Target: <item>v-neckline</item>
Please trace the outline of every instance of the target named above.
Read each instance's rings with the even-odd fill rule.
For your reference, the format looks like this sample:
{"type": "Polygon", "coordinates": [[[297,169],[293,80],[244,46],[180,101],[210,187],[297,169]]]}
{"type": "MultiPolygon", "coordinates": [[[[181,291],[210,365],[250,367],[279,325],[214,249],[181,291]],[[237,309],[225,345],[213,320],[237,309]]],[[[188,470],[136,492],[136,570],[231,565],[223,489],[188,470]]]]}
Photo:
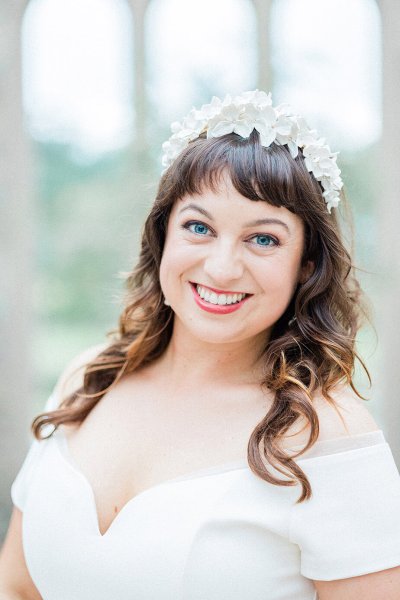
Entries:
{"type": "Polygon", "coordinates": [[[223,463],[209,467],[194,470],[174,478],[170,478],[149,487],[136,494],[128,500],[121,508],[103,533],[100,529],[100,522],[93,488],[85,474],[79,468],[75,462],[69,450],[68,442],[62,430],[58,429],[51,436],[54,440],[58,455],[62,461],[84,484],[89,493],[97,534],[101,539],[105,539],[111,531],[124,512],[143,497],[156,491],[161,487],[203,477],[215,475],[238,470],[246,470],[250,468],[246,459],[242,459],[223,463]]]}
{"type": "MultiPolygon", "coordinates": [[[[105,539],[119,520],[122,514],[143,497],[156,491],[161,487],[207,476],[211,476],[238,470],[251,470],[246,459],[240,459],[235,461],[231,461],[195,470],[174,478],[170,478],[153,485],[137,494],[128,500],[113,519],[106,530],[102,533],[100,530],[100,523],[94,491],[92,486],[87,478],[75,462],[70,452],[67,438],[62,430],[59,428],[55,430],[50,439],[53,438],[58,454],[62,461],[75,475],[81,479],[89,493],[97,534],[101,539],[105,539]]],[[[379,429],[370,432],[353,435],[352,438],[365,439],[370,438],[371,442],[380,443],[384,441],[383,431],[379,429]]],[[[339,440],[335,440],[319,441],[315,443],[312,449],[307,452],[305,456],[300,456],[297,460],[302,461],[308,458],[316,458],[311,451],[317,446],[325,446],[329,448],[332,442],[336,442],[339,440]]],[[[301,448],[304,446],[293,446],[292,450],[301,448]]],[[[343,452],[350,451],[353,449],[349,448],[343,452]]]]}

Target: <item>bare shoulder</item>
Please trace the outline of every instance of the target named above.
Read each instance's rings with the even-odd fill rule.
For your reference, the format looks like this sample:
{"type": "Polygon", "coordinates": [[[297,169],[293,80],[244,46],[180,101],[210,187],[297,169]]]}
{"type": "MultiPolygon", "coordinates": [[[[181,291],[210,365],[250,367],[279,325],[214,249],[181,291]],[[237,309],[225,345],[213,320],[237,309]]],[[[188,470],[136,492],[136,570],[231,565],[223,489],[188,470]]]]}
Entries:
{"type": "Polygon", "coordinates": [[[72,359],[68,363],[58,379],[53,392],[60,398],[68,395],[81,386],[83,382],[84,369],[88,363],[95,359],[100,353],[108,347],[109,343],[101,343],[90,347],[81,352],[72,359]]]}
{"type": "MultiPolygon", "coordinates": [[[[368,405],[368,401],[360,399],[349,385],[338,385],[329,392],[333,402],[328,401],[323,395],[321,391],[317,391],[313,397],[312,404],[317,414],[319,425],[319,432],[318,441],[324,441],[376,431],[380,429],[373,416],[368,405]]],[[[310,426],[304,417],[300,417],[285,435],[286,440],[284,446],[288,448],[303,445],[308,441],[310,433],[310,426]]]]}
{"type": "Polygon", "coordinates": [[[319,391],[313,399],[313,405],[318,415],[320,427],[320,440],[334,439],[339,437],[350,436],[366,433],[380,429],[374,418],[368,406],[368,401],[359,398],[352,388],[348,385],[341,385],[336,387],[329,393],[334,402],[334,405],[327,400],[319,391]]]}

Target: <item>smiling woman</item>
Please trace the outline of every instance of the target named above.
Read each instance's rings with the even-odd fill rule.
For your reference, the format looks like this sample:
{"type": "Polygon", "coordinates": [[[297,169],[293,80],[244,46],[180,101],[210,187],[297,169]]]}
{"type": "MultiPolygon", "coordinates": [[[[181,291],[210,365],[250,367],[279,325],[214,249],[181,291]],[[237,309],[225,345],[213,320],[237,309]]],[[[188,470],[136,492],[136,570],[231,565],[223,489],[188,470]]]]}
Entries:
{"type": "Polygon", "coordinates": [[[200,194],[188,194],[175,203],[169,218],[165,244],[160,266],[160,283],[164,295],[173,309],[175,316],[174,333],[178,341],[182,327],[197,339],[215,343],[242,342],[246,355],[255,357],[262,352],[271,334],[272,327],[287,308],[298,283],[304,281],[310,273],[311,261],[302,267],[301,262],[304,244],[304,229],[302,220],[285,208],[250,200],[237,191],[230,180],[228,171],[222,171],[216,191],[209,189],[200,194]],[[217,314],[232,314],[231,320],[211,319],[203,312],[217,314]],[[193,308],[193,299],[202,310],[196,320],[192,320],[193,308]],[[199,215],[203,217],[203,221],[195,220],[199,215]]]}
{"type": "Polygon", "coordinates": [[[0,565],[0,572],[20,572],[20,581],[13,584],[28,597],[64,600],[123,598],[173,600],[262,600],[321,600],[396,600],[400,594],[400,477],[389,446],[354,385],[355,339],[362,315],[361,293],[339,228],[338,205],[345,202],[335,153],[286,106],[273,108],[270,95],[256,91],[222,101],[216,99],[173,126],[173,134],[164,147],[164,173],[144,228],[139,261],[127,280],[126,304],[116,332],[104,347],[91,349],[65,370],[44,410],[31,424],[36,438],[10,492],[16,507],[0,565]],[[68,564],[59,558],[68,552],[68,564]]]}

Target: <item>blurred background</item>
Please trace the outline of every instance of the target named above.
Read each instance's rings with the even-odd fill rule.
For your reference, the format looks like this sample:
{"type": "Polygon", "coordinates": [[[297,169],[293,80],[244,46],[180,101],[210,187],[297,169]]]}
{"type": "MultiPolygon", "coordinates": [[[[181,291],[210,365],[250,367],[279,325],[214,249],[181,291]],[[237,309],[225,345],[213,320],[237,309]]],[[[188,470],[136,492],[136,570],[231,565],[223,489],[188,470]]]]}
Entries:
{"type": "Polygon", "coordinates": [[[2,0],[0,4],[0,183],[2,291],[0,301],[0,414],[0,542],[4,535],[11,510],[10,487],[31,441],[30,421],[42,408],[62,369],[71,358],[89,346],[104,341],[106,332],[116,327],[124,281],[120,274],[132,267],[138,253],[141,228],[156,189],[161,170],[161,143],[170,136],[169,124],[213,97],[257,88],[272,92],[273,103],[288,102],[326,139],[333,151],[341,151],[338,160],[354,215],[356,264],[360,281],[370,298],[373,325],[366,325],[359,333],[358,348],[372,375],[373,389],[359,367],[355,376],[400,465],[400,408],[398,403],[400,334],[397,306],[400,293],[398,224],[400,176],[396,151],[400,130],[398,114],[400,59],[400,3],[391,0],[178,0],[2,0]]]}

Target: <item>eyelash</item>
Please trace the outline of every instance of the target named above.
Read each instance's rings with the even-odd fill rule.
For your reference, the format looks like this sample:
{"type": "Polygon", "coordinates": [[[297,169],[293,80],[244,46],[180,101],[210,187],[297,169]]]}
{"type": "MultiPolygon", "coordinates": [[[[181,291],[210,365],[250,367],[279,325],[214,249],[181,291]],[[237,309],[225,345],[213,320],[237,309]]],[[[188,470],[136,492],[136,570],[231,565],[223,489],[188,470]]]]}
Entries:
{"type": "MultiPolygon", "coordinates": [[[[185,222],[182,226],[182,228],[189,231],[195,235],[202,236],[207,235],[203,233],[201,234],[191,230],[190,227],[194,225],[200,225],[206,228],[207,230],[212,231],[210,227],[204,223],[200,221],[192,221],[185,222]]],[[[250,239],[257,237],[263,237],[271,239],[274,243],[271,245],[267,245],[267,246],[255,243],[254,245],[260,248],[269,248],[275,246],[280,246],[279,240],[267,234],[261,233],[252,235],[250,239]]]]}

